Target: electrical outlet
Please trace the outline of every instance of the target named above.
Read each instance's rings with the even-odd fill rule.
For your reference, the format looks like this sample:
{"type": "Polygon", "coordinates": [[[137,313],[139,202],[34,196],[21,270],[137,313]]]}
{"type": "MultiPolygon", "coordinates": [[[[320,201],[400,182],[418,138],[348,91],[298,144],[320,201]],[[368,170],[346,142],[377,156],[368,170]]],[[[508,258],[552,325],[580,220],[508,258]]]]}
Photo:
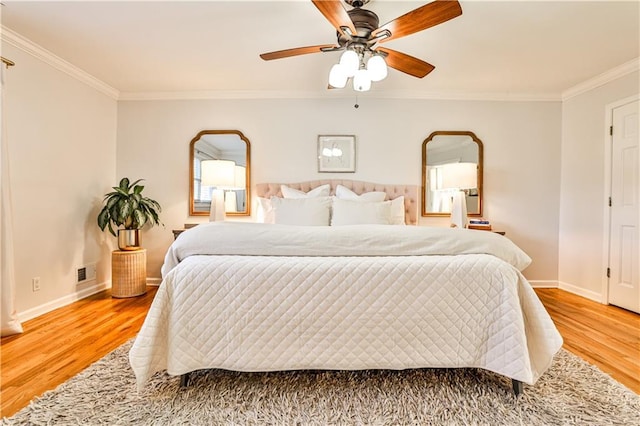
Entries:
{"type": "Polygon", "coordinates": [[[32,290],[33,292],[37,292],[40,291],[40,277],[35,277],[33,278],[32,279],[32,290]]]}

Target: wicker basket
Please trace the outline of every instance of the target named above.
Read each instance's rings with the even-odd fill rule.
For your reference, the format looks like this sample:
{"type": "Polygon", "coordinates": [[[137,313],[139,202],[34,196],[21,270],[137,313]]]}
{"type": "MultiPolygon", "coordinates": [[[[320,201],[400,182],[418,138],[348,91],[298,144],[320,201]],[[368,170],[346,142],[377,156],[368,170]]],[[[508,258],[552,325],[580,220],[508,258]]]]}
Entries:
{"type": "Polygon", "coordinates": [[[146,248],[134,251],[125,251],[117,250],[112,252],[112,297],[121,298],[140,296],[146,293],[146,248]]]}

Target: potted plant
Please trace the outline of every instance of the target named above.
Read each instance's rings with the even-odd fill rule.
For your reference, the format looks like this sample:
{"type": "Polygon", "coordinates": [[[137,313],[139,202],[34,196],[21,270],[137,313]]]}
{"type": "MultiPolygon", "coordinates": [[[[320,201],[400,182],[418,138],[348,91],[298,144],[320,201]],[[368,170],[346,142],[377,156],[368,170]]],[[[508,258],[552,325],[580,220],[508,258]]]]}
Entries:
{"type": "Polygon", "coordinates": [[[118,187],[112,187],[115,191],[107,193],[103,201],[104,205],[97,218],[98,224],[102,231],[108,228],[113,235],[118,237],[118,245],[120,250],[140,250],[140,240],[139,231],[147,222],[152,226],[160,224],[159,215],[161,208],[158,202],[149,198],[141,196],[144,186],[137,184],[144,179],[139,179],[132,183],[126,177],[121,179],[118,187]],[[125,229],[118,229],[117,236],[112,225],[121,226],[125,229]]]}

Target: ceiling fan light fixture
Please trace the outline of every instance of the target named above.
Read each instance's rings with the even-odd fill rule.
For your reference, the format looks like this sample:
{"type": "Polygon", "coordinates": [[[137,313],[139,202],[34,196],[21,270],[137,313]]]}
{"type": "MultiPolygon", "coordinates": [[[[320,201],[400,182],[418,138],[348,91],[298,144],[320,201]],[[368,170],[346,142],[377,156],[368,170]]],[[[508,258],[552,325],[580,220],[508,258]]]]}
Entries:
{"type": "Polygon", "coordinates": [[[380,26],[380,20],[375,12],[361,8],[371,0],[312,0],[313,4],[330,24],[334,27],[338,43],[299,47],[260,54],[261,58],[266,61],[314,53],[343,51],[339,62],[341,68],[335,66],[330,73],[330,88],[343,88],[351,77],[354,81],[354,88],[359,91],[369,90],[372,81],[379,81],[385,78],[390,67],[416,78],[422,78],[434,70],[434,66],[422,60],[401,52],[387,48],[377,47],[378,43],[386,42],[408,36],[443,23],[462,15],[462,9],[458,0],[435,0],[416,8],[407,13],[380,26]],[[356,80],[356,72],[366,66],[370,74],[366,78],[362,72],[356,80]],[[343,6],[343,1],[353,8],[348,10],[343,6]],[[365,58],[369,59],[365,65],[365,58]]]}
{"type": "Polygon", "coordinates": [[[340,64],[336,64],[332,66],[329,75],[329,85],[335,88],[344,88],[348,80],[348,76],[344,69],[344,67],[340,64]]]}
{"type": "Polygon", "coordinates": [[[370,79],[375,82],[380,81],[386,78],[388,74],[388,71],[386,63],[383,57],[379,55],[372,55],[367,62],[367,70],[369,74],[370,79]]]}
{"type": "Polygon", "coordinates": [[[371,86],[371,79],[367,70],[365,69],[359,69],[355,74],[353,78],[353,86],[354,90],[362,92],[370,90],[371,86]]]}
{"type": "Polygon", "coordinates": [[[360,59],[358,54],[353,50],[347,49],[341,56],[339,63],[343,67],[344,71],[348,77],[353,77],[359,69],[360,63],[360,59]]]}

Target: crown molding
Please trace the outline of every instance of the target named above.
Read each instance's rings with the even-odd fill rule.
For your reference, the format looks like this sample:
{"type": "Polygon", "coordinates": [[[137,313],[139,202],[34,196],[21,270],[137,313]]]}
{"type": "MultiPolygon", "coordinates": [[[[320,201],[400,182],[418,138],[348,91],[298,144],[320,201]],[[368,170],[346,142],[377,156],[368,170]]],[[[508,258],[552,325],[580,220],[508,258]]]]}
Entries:
{"type": "Polygon", "coordinates": [[[632,60],[605,72],[597,76],[576,85],[566,90],[562,94],[562,102],[606,84],[640,69],[640,58],[636,58],[632,60]]]}
{"type": "Polygon", "coordinates": [[[346,97],[342,95],[327,94],[317,91],[277,91],[265,90],[243,91],[217,90],[203,90],[199,91],[174,91],[152,92],[121,92],[118,100],[127,101],[144,101],[167,100],[205,100],[228,99],[298,99],[346,97]]]}
{"type": "Polygon", "coordinates": [[[36,58],[82,82],[115,100],[118,100],[120,92],[116,89],[98,79],[37,44],[4,26],[1,26],[0,39],[5,42],[27,53],[36,58]]]}
{"type": "Polygon", "coordinates": [[[562,100],[559,94],[551,93],[494,93],[472,92],[423,92],[408,90],[393,90],[388,91],[374,90],[364,93],[357,93],[353,91],[330,90],[316,91],[271,91],[265,90],[243,91],[187,91],[165,92],[121,92],[118,99],[123,101],[189,100],[272,99],[336,99],[353,98],[357,96],[361,99],[407,99],[430,100],[460,100],[477,101],[546,102],[558,102],[562,100]]]}
{"type": "Polygon", "coordinates": [[[373,97],[392,99],[412,99],[435,100],[453,100],[476,101],[530,102],[557,102],[561,100],[560,96],[556,93],[496,92],[451,91],[436,92],[404,90],[394,90],[390,91],[371,92],[373,97]]]}

